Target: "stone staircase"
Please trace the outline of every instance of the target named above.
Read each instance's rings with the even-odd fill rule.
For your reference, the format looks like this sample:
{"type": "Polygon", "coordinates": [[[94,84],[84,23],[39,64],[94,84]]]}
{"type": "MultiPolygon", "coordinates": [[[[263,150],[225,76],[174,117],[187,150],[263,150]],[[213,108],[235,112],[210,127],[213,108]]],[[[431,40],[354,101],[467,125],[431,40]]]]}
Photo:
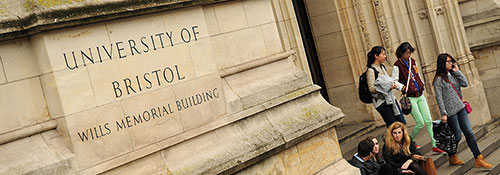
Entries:
{"type": "MultiPolygon", "coordinates": [[[[493,168],[489,170],[473,168],[474,162],[474,158],[468,146],[463,135],[460,143],[459,143],[457,156],[461,159],[465,161],[465,165],[459,166],[448,166],[448,156],[445,154],[435,154],[431,152],[432,146],[426,130],[425,128],[420,131],[415,141],[421,146],[420,152],[433,159],[439,175],[455,175],[468,174],[495,175],[500,174],[500,127],[496,127],[500,125],[500,119],[497,118],[485,125],[477,127],[473,129],[476,140],[481,151],[487,162],[493,165],[493,168]]],[[[360,124],[347,126],[340,126],[336,127],[338,134],[339,141],[343,157],[347,160],[351,159],[357,150],[357,144],[363,139],[370,135],[377,137],[382,146],[383,145],[382,136],[386,130],[385,126],[375,128],[374,123],[364,123],[360,124]]],[[[413,126],[408,128],[409,132],[413,131],[413,126]]]]}

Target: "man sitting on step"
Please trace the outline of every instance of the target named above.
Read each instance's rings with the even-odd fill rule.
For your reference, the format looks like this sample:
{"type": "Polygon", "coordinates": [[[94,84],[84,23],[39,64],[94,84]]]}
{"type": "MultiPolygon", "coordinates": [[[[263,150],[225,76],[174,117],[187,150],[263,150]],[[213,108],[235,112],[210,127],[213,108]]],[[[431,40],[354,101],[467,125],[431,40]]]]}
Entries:
{"type": "Polygon", "coordinates": [[[361,173],[361,175],[387,175],[396,174],[396,172],[392,172],[392,169],[389,164],[385,164],[381,165],[373,161],[372,160],[372,156],[374,156],[373,150],[375,145],[374,145],[373,141],[368,139],[363,139],[358,145],[358,152],[354,154],[353,158],[350,160],[348,160],[348,163],[355,167],[359,168],[361,173]]]}

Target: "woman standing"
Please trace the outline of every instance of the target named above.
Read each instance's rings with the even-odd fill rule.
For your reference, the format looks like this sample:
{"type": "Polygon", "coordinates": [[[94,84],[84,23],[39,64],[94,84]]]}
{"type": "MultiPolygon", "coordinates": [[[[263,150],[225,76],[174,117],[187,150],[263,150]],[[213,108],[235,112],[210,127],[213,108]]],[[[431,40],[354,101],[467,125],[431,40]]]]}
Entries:
{"type": "Polygon", "coordinates": [[[424,175],[428,173],[418,164],[417,160],[424,160],[427,158],[420,155],[415,143],[411,140],[407,132],[406,126],[402,123],[398,122],[394,122],[387,130],[385,134],[385,143],[382,152],[384,158],[388,164],[399,172],[406,174],[411,174],[424,175]]]}
{"type": "MultiPolygon", "coordinates": [[[[445,152],[436,147],[436,142],[433,136],[433,130],[432,119],[426,98],[423,94],[424,90],[424,84],[421,79],[420,73],[415,60],[411,56],[415,49],[408,42],[404,42],[399,45],[396,51],[396,55],[398,59],[394,64],[393,68],[392,77],[396,82],[397,86],[397,89],[406,94],[410,100],[412,105],[411,114],[416,123],[416,125],[412,132],[410,136],[414,140],[420,130],[424,127],[424,122],[432,144],[432,151],[436,153],[443,153],[445,152]]],[[[417,144],[417,148],[419,147],[417,144]]]]}
{"type": "Polygon", "coordinates": [[[372,94],[373,104],[376,109],[380,114],[385,122],[387,127],[396,121],[406,123],[395,97],[392,93],[392,89],[396,88],[396,85],[392,79],[387,72],[383,64],[386,60],[386,53],[384,48],[380,46],[374,46],[367,55],[367,65],[366,78],[369,90],[372,94]]]}
{"type": "MultiPolygon", "coordinates": [[[[438,55],[436,74],[433,81],[433,84],[436,95],[436,100],[439,107],[443,122],[447,122],[454,134],[456,143],[459,143],[463,131],[468,145],[475,158],[474,168],[490,168],[493,166],[485,162],[476,142],[467,113],[465,109],[465,105],[462,101],[461,87],[467,87],[468,83],[465,77],[461,72],[454,58],[450,55],[446,53],[438,55]]],[[[465,162],[461,160],[456,156],[456,152],[449,152],[449,165],[461,165],[465,162]]]]}

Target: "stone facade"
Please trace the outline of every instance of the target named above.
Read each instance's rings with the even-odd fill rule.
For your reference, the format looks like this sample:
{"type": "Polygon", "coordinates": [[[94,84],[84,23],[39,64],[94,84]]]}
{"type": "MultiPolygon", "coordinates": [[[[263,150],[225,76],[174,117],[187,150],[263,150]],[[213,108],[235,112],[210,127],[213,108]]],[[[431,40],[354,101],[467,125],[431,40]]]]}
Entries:
{"type": "Polygon", "coordinates": [[[500,54],[500,36],[497,34],[500,29],[500,5],[498,1],[488,0],[472,0],[466,1],[464,0],[459,2],[466,33],[469,40],[469,44],[471,48],[481,80],[483,84],[491,115],[496,117],[500,116],[500,110],[493,104],[498,104],[498,100],[500,97],[500,83],[499,85],[500,76],[498,73],[500,54]]]}
{"type": "MultiPolygon", "coordinates": [[[[366,55],[370,48],[376,45],[384,46],[387,50],[388,58],[385,64],[390,73],[393,63],[397,60],[394,52],[399,44],[408,40],[416,49],[413,57],[420,63],[426,89],[425,94],[428,100],[433,118],[438,120],[440,117],[435,100],[432,84],[432,80],[435,74],[437,55],[444,52],[449,53],[458,59],[462,70],[470,81],[470,86],[464,89],[465,99],[471,103],[474,111],[471,115],[473,126],[484,124],[491,119],[490,110],[487,104],[486,94],[476,66],[476,62],[472,54],[461,17],[460,7],[457,1],[448,0],[444,1],[428,1],[420,0],[416,1],[364,0],[336,1],[320,0],[307,0],[307,4],[311,23],[322,69],[331,102],[343,109],[347,117],[343,122],[353,124],[365,121],[375,121],[380,125],[384,124],[372,105],[365,105],[360,102],[356,94],[358,76],[365,71],[366,63],[366,55]]],[[[414,121],[409,118],[408,123],[412,125],[414,121]]]]}
{"type": "Polygon", "coordinates": [[[0,117],[5,121],[0,124],[0,152],[4,153],[0,160],[0,174],[212,174],[249,173],[267,170],[251,165],[275,160],[277,156],[284,157],[281,163],[289,174],[312,174],[333,163],[343,162],[334,126],[340,124],[344,116],[340,109],[329,104],[319,94],[320,88],[312,83],[293,7],[290,1],[267,0],[201,1],[168,1],[141,3],[122,1],[107,2],[90,0],[76,1],[30,1],[1,2],[3,9],[0,50],[0,91],[1,97],[0,117]],[[300,164],[300,159],[309,161],[300,164]]]}

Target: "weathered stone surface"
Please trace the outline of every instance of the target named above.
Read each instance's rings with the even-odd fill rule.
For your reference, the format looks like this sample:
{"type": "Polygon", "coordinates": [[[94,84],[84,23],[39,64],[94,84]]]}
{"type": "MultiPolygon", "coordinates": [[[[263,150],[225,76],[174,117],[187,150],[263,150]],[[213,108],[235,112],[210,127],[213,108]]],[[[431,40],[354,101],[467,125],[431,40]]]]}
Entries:
{"type": "Polygon", "coordinates": [[[228,84],[241,99],[242,104],[244,108],[247,108],[287,93],[300,88],[305,87],[311,84],[310,80],[306,74],[289,63],[288,60],[282,60],[267,65],[229,76],[225,78],[228,84]]]}
{"type": "MultiPolygon", "coordinates": [[[[5,69],[5,77],[0,77],[0,83],[2,83],[2,79],[6,77],[8,81],[14,81],[32,77],[35,76],[40,75],[40,73],[37,62],[33,53],[31,50],[32,49],[31,44],[27,38],[23,38],[17,40],[9,41],[5,42],[0,45],[0,56],[2,60],[3,66],[1,69],[5,69]]],[[[0,70],[2,73],[3,75],[3,70],[0,70]]]]}
{"type": "Polygon", "coordinates": [[[102,162],[126,153],[132,151],[133,147],[130,136],[130,129],[139,125],[134,124],[134,119],[129,117],[129,118],[123,116],[122,108],[119,102],[110,103],[110,104],[77,113],[66,117],[67,126],[73,149],[74,154],[77,155],[73,161],[76,170],[80,170],[83,168],[87,168],[102,162]]]}
{"type": "Polygon", "coordinates": [[[110,170],[101,174],[106,175],[132,174],[154,174],[158,173],[158,174],[163,171],[166,171],[165,165],[163,164],[163,160],[160,153],[158,152],[144,157],[133,162],[128,163],[116,168],[110,170]]]}
{"type": "Polygon", "coordinates": [[[346,160],[342,159],[329,166],[323,170],[319,172],[318,171],[318,175],[329,175],[333,174],[340,175],[345,175],[360,174],[360,170],[358,168],[354,167],[347,162],[346,160]]]}
{"type": "Polygon", "coordinates": [[[4,121],[0,123],[0,133],[3,133],[28,126],[45,121],[50,119],[47,107],[39,78],[35,76],[35,78],[28,79],[0,85],[0,107],[0,120],[4,121]]]}
{"type": "Polygon", "coordinates": [[[51,117],[55,118],[89,109],[97,106],[94,91],[91,85],[91,82],[86,68],[82,68],[74,71],[68,70],[64,70],[57,72],[55,72],[41,76],[41,84],[42,84],[45,96],[51,117]],[[78,101],[74,99],[78,97],[78,101]]]}
{"type": "MultiPolygon", "coordinates": [[[[68,149],[62,145],[59,145],[61,143],[46,137],[43,138],[41,134],[37,134],[26,138],[5,144],[0,146],[0,152],[3,156],[0,157],[0,162],[3,166],[0,166],[0,174],[18,174],[31,173],[29,172],[34,171],[45,172],[38,169],[45,169],[50,166],[64,160],[69,158],[71,156],[68,149]],[[55,147],[53,144],[59,144],[55,147]]],[[[54,132],[53,130],[48,132],[54,132]]]]}
{"type": "Polygon", "coordinates": [[[301,143],[297,144],[298,151],[303,169],[305,174],[312,174],[320,170],[324,167],[333,162],[337,160],[342,159],[340,148],[336,134],[334,129],[330,129],[326,131],[301,143]]]}
{"type": "Polygon", "coordinates": [[[275,20],[275,19],[272,7],[271,2],[270,0],[245,0],[244,2],[243,0],[243,5],[248,22],[248,26],[253,26],[265,24],[276,21],[275,20]]]}
{"type": "Polygon", "coordinates": [[[241,0],[237,0],[235,1],[225,2],[214,6],[215,14],[220,31],[222,33],[233,31],[240,29],[247,28],[248,26],[248,22],[247,18],[245,14],[245,10],[243,6],[243,2],[241,0]]]}
{"type": "Polygon", "coordinates": [[[226,68],[247,62],[255,59],[260,58],[267,56],[267,52],[266,47],[264,36],[260,27],[254,27],[245,29],[228,33],[221,34],[211,38],[211,41],[216,62],[219,68],[226,68]]]}
{"type": "Polygon", "coordinates": [[[212,73],[216,73],[218,69],[215,60],[212,47],[209,38],[205,38],[188,44],[189,49],[193,63],[195,74],[196,72],[196,77],[199,77],[207,75],[212,73]]]}

